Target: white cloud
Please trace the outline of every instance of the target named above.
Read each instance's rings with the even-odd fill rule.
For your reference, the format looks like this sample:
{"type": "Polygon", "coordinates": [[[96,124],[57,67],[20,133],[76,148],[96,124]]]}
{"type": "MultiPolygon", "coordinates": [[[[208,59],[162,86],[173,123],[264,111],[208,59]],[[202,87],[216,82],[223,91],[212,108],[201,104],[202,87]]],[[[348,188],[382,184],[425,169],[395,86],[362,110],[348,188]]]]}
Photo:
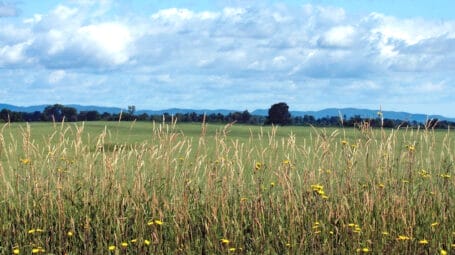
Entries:
{"type": "Polygon", "coordinates": [[[333,47],[351,47],[355,39],[356,33],[355,28],[352,26],[336,26],[331,28],[325,33],[324,33],[321,39],[322,46],[333,47]]]}
{"type": "Polygon", "coordinates": [[[57,84],[65,78],[66,74],[67,73],[63,70],[58,70],[51,72],[49,75],[49,83],[53,84],[57,84]]]}
{"type": "Polygon", "coordinates": [[[24,52],[26,48],[30,45],[30,42],[23,42],[25,43],[20,43],[12,45],[10,45],[0,46],[0,67],[5,66],[12,65],[14,66],[23,64],[27,64],[31,61],[25,56],[24,52]]]}
{"type": "Polygon", "coordinates": [[[90,25],[79,28],[77,32],[81,44],[85,49],[93,47],[93,52],[99,59],[106,59],[114,65],[122,64],[128,61],[130,57],[130,45],[133,39],[128,28],[124,25],[116,23],[101,23],[103,24],[90,25]]]}

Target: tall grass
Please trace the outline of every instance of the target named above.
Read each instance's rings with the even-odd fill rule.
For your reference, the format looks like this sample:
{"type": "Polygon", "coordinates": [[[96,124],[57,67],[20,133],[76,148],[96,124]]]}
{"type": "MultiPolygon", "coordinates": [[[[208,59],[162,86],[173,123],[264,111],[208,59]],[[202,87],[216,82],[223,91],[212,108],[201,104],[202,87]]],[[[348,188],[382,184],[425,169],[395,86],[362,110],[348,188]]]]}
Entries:
{"type": "Polygon", "coordinates": [[[277,136],[281,127],[250,129],[244,139],[234,134],[239,131],[228,125],[210,133],[206,124],[199,128],[199,136],[190,136],[175,123],[154,124],[149,134],[133,144],[117,142],[118,130],[127,130],[134,136],[134,123],[127,129],[105,128],[94,136],[83,124],[71,125],[55,124],[39,141],[33,136],[34,129],[29,125],[13,128],[6,123],[0,133],[0,254],[228,254],[349,254],[362,253],[385,254],[434,254],[455,251],[455,210],[454,135],[449,131],[443,134],[427,129],[373,130],[367,127],[359,131],[344,129],[312,129],[306,137],[290,132],[285,136],[277,136]]]}

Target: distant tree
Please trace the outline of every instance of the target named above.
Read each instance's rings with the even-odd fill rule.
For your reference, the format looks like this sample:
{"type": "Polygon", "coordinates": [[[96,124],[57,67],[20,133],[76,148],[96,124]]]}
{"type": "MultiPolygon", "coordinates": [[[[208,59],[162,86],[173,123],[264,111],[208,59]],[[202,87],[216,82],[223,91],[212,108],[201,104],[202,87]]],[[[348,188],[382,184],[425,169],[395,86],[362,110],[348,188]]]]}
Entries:
{"type": "Polygon", "coordinates": [[[136,110],[136,106],[135,105],[131,105],[129,106],[128,107],[128,112],[130,115],[134,115],[134,114],[136,110]]]}
{"type": "Polygon", "coordinates": [[[7,122],[11,121],[11,111],[7,109],[2,109],[0,112],[0,120],[5,121],[3,122],[7,122]]]}
{"type": "Polygon", "coordinates": [[[83,121],[96,121],[101,119],[101,116],[98,111],[93,110],[91,111],[81,111],[78,115],[78,120],[83,121]]]}
{"type": "Polygon", "coordinates": [[[277,103],[272,105],[270,109],[268,111],[268,115],[266,123],[267,124],[286,125],[291,124],[291,115],[289,111],[289,108],[287,104],[283,102],[279,103],[277,103]]]}
{"type": "Polygon", "coordinates": [[[61,112],[64,117],[66,122],[67,121],[74,122],[78,120],[77,117],[77,109],[72,107],[68,107],[64,106],[61,111],[61,112]]]}
{"type": "Polygon", "coordinates": [[[53,104],[55,105],[50,105],[45,108],[43,112],[43,120],[46,121],[54,121],[54,120],[59,122],[62,121],[63,117],[62,111],[64,107],[63,105],[57,104],[53,104]]]}
{"type": "Polygon", "coordinates": [[[244,123],[249,123],[250,119],[251,119],[251,115],[248,110],[246,110],[242,112],[241,117],[241,122],[244,123]]]}

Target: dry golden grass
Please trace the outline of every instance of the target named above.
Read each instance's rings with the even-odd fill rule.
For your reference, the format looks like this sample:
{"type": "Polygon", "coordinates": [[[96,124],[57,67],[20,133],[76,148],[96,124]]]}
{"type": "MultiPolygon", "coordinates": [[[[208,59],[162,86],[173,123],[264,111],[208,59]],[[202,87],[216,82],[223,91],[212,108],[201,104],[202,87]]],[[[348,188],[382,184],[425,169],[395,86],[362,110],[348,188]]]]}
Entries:
{"type": "Polygon", "coordinates": [[[455,252],[455,209],[454,136],[450,131],[438,132],[431,130],[373,130],[367,126],[360,130],[292,128],[216,127],[205,125],[199,127],[171,124],[149,124],[141,136],[136,136],[143,123],[118,124],[96,129],[86,124],[49,126],[37,136],[31,126],[4,126],[0,134],[0,254],[7,254],[250,254],[434,254],[455,252]],[[136,142],[128,143],[118,137],[125,133],[136,142]]]}

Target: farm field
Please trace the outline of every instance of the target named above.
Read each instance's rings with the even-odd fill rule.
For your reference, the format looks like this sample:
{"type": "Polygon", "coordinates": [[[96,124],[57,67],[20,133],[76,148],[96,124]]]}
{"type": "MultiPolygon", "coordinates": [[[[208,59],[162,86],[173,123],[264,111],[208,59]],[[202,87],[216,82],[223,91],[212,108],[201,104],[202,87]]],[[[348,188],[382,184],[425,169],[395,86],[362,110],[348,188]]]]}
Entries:
{"type": "Polygon", "coordinates": [[[332,254],[450,254],[455,252],[455,168],[454,164],[455,134],[451,131],[400,129],[396,130],[293,127],[267,127],[234,125],[133,122],[89,122],[85,123],[62,123],[2,124],[0,135],[0,254],[332,254]]]}

